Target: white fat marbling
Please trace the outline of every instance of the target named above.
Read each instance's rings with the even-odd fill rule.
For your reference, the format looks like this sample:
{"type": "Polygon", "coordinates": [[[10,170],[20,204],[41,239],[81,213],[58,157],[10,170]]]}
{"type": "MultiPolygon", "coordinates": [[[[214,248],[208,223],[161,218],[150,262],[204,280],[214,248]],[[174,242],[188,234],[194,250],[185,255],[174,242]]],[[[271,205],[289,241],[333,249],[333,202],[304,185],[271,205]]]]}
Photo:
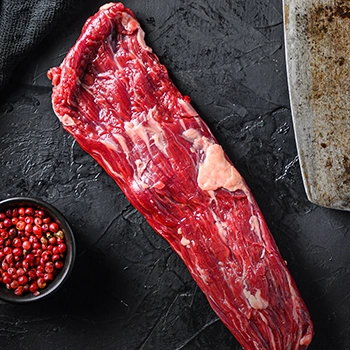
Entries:
{"type": "Polygon", "coordinates": [[[57,115],[58,117],[63,126],[75,126],[76,124],[72,118],[70,116],[66,114],[61,117],[60,117],[58,113],[57,115]]]}
{"type": "Polygon", "coordinates": [[[259,290],[257,290],[253,296],[247,289],[243,289],[243,293],[244,295],[247,299],[251,307],[257,310],[267,309],[265,308],[267,308],[269,304],[268,301],[267,301],[261,297],[261,291],[259,290]]]}

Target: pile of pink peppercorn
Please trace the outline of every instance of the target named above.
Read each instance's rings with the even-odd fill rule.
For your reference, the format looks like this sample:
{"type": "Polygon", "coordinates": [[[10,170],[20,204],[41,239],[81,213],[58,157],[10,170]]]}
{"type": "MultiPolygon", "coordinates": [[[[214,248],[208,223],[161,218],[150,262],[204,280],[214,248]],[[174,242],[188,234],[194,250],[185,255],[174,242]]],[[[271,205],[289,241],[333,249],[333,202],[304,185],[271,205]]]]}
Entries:
{"type": "Polygon", "coordinates": [[[16,295],[21,295],[31,292],[36,296],[40,294],[40,290],[44,288],[53,280],[64,265],[64,261],[67,249],[64,234],[59,226],[44,210],[40,210],[29,207],[10,208],[4,212],[0,212],[0,282],[6,285],[6,288],[13,290],[16,295]]]}

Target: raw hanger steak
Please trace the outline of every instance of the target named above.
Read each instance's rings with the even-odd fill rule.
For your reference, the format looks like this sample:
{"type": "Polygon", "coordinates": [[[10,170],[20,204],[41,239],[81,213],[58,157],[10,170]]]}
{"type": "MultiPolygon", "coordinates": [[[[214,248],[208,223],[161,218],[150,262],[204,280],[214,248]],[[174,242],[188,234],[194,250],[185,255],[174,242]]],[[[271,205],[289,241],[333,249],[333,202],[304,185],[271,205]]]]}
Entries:
{"type": "Polygon", "coordinates": [[[54,84],[52,97],[54,110],[66,131],[73,135],[82,148],[90,154],[118,184],[132,204],[142,213],[153,229],[167,241],[184,262],[216,313],[245,349],[306,349],[312,339],[313,327],[306,307],[272,237],[259,208],[244,180],[234,167],[206,125],[190,104],[188,97],[182,95],[171,81],[165,68],[144,41],[144,33],[133,12],[119,3],[105,4],[93,17],[87,20],[80,36],[59,67],[52,68],[47,74],[54,84]]]}

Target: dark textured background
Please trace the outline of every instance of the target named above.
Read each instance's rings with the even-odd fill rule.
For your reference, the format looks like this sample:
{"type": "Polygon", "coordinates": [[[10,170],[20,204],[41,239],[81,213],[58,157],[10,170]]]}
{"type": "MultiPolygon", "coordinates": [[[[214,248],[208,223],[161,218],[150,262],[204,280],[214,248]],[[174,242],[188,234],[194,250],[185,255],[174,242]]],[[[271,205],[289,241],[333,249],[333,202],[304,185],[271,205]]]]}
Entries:
{"type": "MultiPolygon", "coordinates": [[[[116,185],[92,159],[62,129],[52,110],[50,98],[51,87],[45,73],[50,67],[60,64],[67,51],[74,43],[86,18],[94,13],[103,2],[78,0],[72,11],[16,69],[0,100],[0,199],[19,195],[40,197],[58,207],[69,219],[76,235],[78,255],[73,273],[62,289],[51,298],[32,305],[20,306],[0,302],[0,349],[55,349],[182,350],[241,349],[236,341],[211,310],[201,292],[192,280],[184,265],[163,240],[153,232],[138,212],[130,205],[116,185]]],[[[192,98],[194,106],[210,127],[253,191],[314,320],[316,334],[310,350],[350,350],[350,262],[349,213],[317,207],[308,202],[303,189],[294,139],[285,70],[281,0],[213,0],[140,1],[132,0],[123,2],[136,13],[146,33],[146,40],[167,67],[177,86],[192,98]]]]}

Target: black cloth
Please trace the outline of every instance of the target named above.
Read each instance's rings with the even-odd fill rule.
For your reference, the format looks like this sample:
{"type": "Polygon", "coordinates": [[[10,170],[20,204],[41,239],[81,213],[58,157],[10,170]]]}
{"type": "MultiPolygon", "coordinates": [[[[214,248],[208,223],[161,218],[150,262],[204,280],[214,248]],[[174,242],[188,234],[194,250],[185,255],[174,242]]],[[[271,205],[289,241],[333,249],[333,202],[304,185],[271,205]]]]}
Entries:
{"type": "Polygon", "coordinates": [[[3,90],[17,64],[24,60],[28,55],[50,31],[57,22],[68,12],[73,1],[65,0],[0,0],[0,91],[3,90]]]}

